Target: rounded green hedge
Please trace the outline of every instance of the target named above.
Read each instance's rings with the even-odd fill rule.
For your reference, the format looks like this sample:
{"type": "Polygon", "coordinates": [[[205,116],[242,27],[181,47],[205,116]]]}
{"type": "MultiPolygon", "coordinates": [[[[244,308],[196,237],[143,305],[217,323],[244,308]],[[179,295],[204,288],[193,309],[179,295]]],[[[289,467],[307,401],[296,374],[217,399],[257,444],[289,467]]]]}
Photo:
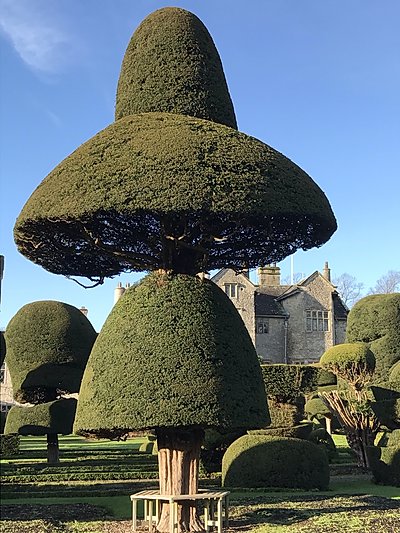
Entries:
{"type": "Polygon", "coordinates": [[[222,486],[227,487],[248,487],[252,488],[265,487],[294,488],[327,490],[329,483],[329,465],[327,455],[320,447],[306,440],[262,435],[246,435],[241,437],[230,446],[224,456],[222,466],[222,486]]]}
{"type": "Polygon", "coordinates": [[[366,343],[360,342],[355,343],[347,343],[335,345],[328,349],[321,357],[320,363],[323,368],[332,372],[347,382],[348,381],[358,388],[364,386],[367,381],[371,378],[375,368],[375,356],[366,343]]]}
{"type": "Polygon", "coordinates": [[[313,428],[313,423],[303,423],[294,426],[288,427],[271,427],[263,429],[249,430],[247,434],[254,435],[264,435],[280,437],[287,437],[301,439],[307,439],[311,433],[313,428]]]}
{"type": "Polygon", "coordinates": [[[373,378],[374,384],[380,384],[384,386],[387,382],[391,368],[396,362],[400,361],[400,293],[370,295],[358,301],[352,308],[348,316],[346,334],[346,342],[364,342],[368,343],[371,350],[374,354],[376,361],[376,366],[373,378]]]}
{"type": "Polygon", "coordinates": [[[390,388],[398,392],[400,392],[400,361],[398,361],[391,367],[389,375],[389,388],[390,388]]]}
{"type": "MultiPolygon", "coordinates": [[[[37,301],[24,306],[16,313],[7,326],[5,334],[7,346],[7,364],[9,369],[14,392],[20,402],[37,403],[33,400],[32,390],[37,389],[59,390],[70,393],[78,392],[84,369],[91,349],[96,337],[96,332],[85,315],[75,307],[68,304],[56,301],[37,301]],[[27,398],[23,397],[26,389],[27,398]]],[[[42,397],[46,401],[46,393],[42,397]]]]}
{"type": "Polygon", "coordinates": [[[126,292],[113,309],[102,329],[93,348],[82,380],[74,431],[134,430],[162,427],[191,426],[229,428],[263,427],[269,423],[267,405],[260,367],[255,350],[244,324],[231,301],[219,287],[209,280],[201,280],[192,276],[152,273],[126,292]]]}
{"type": "Polygon", "coordinates": [[[33,406],[13,406],[10,410],[7,417],[5,427],[5,433],[9,434],[16,433],[22,435],[33,435],[37,436],[49,434],[71,434],[76,410],[77,400],[72,398],[62,399],[33,406]]]}
{"type": "Polygon", "coordinates": [[[115,116],[116,120],[128,115],[144,112],[169,112],[201,118],[227,125],[233,128],[237,128],[233,106],[229,93],[218,52],[208,31],[202,22],[193,14],[181,8],[167,7],[151,13],[140,25],[134,33],[128,46],[123,61],[118,84],[115,116]]]}
{"type": "Polygon", "coordinates": [[[315,397],[308,400],[305,405],[304,409],[307,416],[312,420],[313,418],[332,417],[332,413],[322,400],[320,397],[315,397]]]}
{"type": "Polygon", "coordinates": [[[6,346],[4,336],[4,332],[2,331],[0,331],[0,367],[3,363],[5,358],[6,352],[6,346]]]}
{"type": "Polygon", "coordinates": [[[400,487],[400,445],[396,445],[383,447],[368,447],[368,454],[372,473],[375,480],[378,484],[400,487]]]}

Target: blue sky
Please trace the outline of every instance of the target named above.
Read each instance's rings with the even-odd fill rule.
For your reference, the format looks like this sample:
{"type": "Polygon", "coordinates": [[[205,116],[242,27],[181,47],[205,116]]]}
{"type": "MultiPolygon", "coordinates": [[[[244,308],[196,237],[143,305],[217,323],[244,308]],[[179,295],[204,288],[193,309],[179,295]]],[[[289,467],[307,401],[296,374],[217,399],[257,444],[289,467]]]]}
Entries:
{"type": "MultiPolygon", "coordinates": [[[[132,33],[144,17],[161,6],[176,5],[194,12],[207,26],[221,55],[240,130],[258,138],[282,152],[309,173],[324,191],[331,203],[340,227],[329,242],[319,249],[295,253],[293,270],[307,274],[323,268],[324,261],[328,260],[334,277],[346,272],[354,276],[368,288],[390,270],[400,270],[399,162],[400,148],[400,34],[398,27],[400,4],[397,0],[265,0],[187,0],[170,3],[154,0],[0,0],[1,108],[0,169],[1,173],[0,250],[6,261],[2,290],[0,326],[5,327],[12,316],[26,303],[37,300],[53,299],[88,308],[91,322],[99,330],[112,306],[114,288],[118,281],[132,282],[139,278],[139,274],[125,274],[88,291],[69,280],[49,273],[27,260],[17,252],[12,235],[14,221],[33,190],[54,167],[81,144],[113,121],[115,91],[122,59],[132,33]]],[[[290,275],[290,258],[281,263],[283,277],[290,275]]]]}

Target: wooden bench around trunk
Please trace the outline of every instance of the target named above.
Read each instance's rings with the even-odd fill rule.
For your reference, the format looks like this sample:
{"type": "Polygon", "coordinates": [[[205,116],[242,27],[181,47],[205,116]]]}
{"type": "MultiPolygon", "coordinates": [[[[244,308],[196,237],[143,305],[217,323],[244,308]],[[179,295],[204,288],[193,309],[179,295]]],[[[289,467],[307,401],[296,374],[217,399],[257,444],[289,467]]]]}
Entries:
{"type": "Polygon", "coordinates": [[[212,528],[216,527],[218,533],[222,533],[224,527],[228,526],[229,491],[200,491],[199,493],[186,495],[160,495],[159,491],[155,490],[145,490],[129,496],[132,502],[132,528],[133,532],[137,532],[137,505],[139,501],[143,501],[144,509],[144,519],[148,524],[148,529],[151,533],[154,525],[158,522],[160,515],[162,502],[167,502],[170,506],[170,533],[174,533],[178,529],[177,514],[177,510],[179,502],[190,500],[191,501],[204,501],[204,524],[206,532],[210,532],[212,528]]]}

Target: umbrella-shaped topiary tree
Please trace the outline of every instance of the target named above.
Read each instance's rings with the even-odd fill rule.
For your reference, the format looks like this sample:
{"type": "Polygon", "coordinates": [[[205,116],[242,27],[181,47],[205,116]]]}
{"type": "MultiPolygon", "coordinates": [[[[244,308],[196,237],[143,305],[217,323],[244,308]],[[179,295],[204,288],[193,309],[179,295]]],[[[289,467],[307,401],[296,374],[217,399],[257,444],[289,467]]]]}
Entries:
{"type": "MultiPolygon", "coordinates": [[[[236,119],[217,50],[206,28],[196,16],[180,8],[163,8],[146,18],[132,37],[124,59],[117,92],[116,121],[80,147],[49,174],[24,206],[15,226],[15,240],[22,254],[53,273],[86,277],[96,284],[123,271],[160,271],[125,295],[111,314],[93,350],[82,387],[81,405],[102,406],[104,390],[115,381],[115,374],[99,361],[109,349],[125,358],[124,370],[140,387],[151,406],[148,417],[132,405],[133,387],[126,384],[125,402],[112,395],[107,405],[108,420],[87,416],[79,405],[76,428],[115,431],[156,427],[159,435],[160,465],[164,453],[170,457],[169,478],[161,468],[161,490],[177,494],[197,489],[196,465],[203,426],[257,427],[267,423],[267,410],[259,411],[263,388],[255,351],[251,349],[241,321],[233,317],[232,305],[208,282],[192,278],[196,273],[227,266],[240,269],[282,259],[299,248],[306,249],[324,244],[336,230],[336,221],[325,195],[307,174],[275,149],[237,130],[236,119]],[[252,411],[247,400],[233,417],[234,394],[241,398],[252,388],[254,403],[252,411]],[[192,327],[195,317],[203,326],[192,327]],[[246,372],[243,365],[243,354],[247,354],[246,372]],[[210,313],[206,321],[201,308],[210,313]]],[[[181,513],[180,528],[193,531],[201,529],[189,504],[181,513]]],[[[168,510],[164,512],[157,530],[166,531],[168,510]]]]}
{"type": "Polygon", "coordinates": [[[21,405],[12,407],[7,417],[5,432],[27,435],[47,435],[48,449],[48,462],[58,462],[58,433],[67,434],[71,433],[76,409],[76,399],[66,396],[78,392],[89,354],[96,337],[96,333],[89,321],[77,308],[61,302],[53,301],[39,301],[28,304],[21,308],[11,320],[6,329],[7,353],[7,363],[10,373],[15,398],[21,405]]]}

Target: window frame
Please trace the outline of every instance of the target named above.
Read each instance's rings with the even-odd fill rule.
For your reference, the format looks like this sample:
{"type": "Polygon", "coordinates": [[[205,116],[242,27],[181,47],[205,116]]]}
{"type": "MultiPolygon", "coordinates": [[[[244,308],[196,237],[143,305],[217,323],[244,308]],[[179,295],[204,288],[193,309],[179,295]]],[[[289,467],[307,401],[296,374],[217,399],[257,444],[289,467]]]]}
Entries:
{"type": "Polygon", "coordinates": [[[305,309],[305,330],[307,333],[324,332],[329,332],[330,328],[329,311],[322,309],[305,309]]]}

